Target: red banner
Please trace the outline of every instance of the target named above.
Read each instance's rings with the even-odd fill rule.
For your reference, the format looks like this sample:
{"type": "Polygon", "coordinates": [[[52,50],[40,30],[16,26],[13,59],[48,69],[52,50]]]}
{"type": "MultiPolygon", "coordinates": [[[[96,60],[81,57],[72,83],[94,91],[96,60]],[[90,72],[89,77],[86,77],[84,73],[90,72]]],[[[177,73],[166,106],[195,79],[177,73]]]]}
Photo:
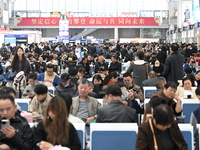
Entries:
{"type": "MultiPolygon", "coordinates": [[[[70,17],[69,20],[69,26],[159,26],[159,20],[158,18],[150,17],[70,17]]],[[[18,26],[59,26],[59,19],[61,18],[53,17],[33,17],[29,18],[15,18],[15,25],[18,26]]]]}

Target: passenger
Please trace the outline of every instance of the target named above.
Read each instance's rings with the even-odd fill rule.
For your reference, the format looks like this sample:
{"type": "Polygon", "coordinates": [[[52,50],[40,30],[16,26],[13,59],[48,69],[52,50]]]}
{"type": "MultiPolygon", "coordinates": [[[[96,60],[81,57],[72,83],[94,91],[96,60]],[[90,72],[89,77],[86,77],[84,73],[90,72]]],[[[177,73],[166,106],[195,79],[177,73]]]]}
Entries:
{"type": "Polygon", "coordinates": [[[96,93],[98,98],[103,98],[105,93],[104,91],[103,93],[103,80],[99,74],[95,74],[97,75],[94,75],[92,79],[92,83],[94,87],[93,88],[93,92],[96,93]]]}
{"type": "Polygon", "coordinates": [[[111,58],[111,62],[109,68],[109,73],[113,72],[120,73],[121,73],[121,63],[117,60],[119,59],[117,55],[113,55],[111,58]]]}
{"type": "Polygon", "coordinates": [[[33,73],[30,73],[28,76],[28,83],[29,83],[24,90],[22,96],[22,98],[31,98],[31,99],[35,96],[34,91],[34,90],[36,86],[36,85],[40,84],[44,84],[43,83],[42,81],[38,81],[37,78],[37,74],[33,73]]]}
{"type": "Polygon", "coordinates": [[[41,149],[42,150],[48,150],[53,147],[57,145],[61,145],[60,146],[69,148],[71,150],[79,150],[81,149],[81,145],[78,137],[77,132],[73,125],[68,121],[68,113],[65,102],[63,98],[58,96],[55,96],[55,97],[51,99],[45,111],[44,118],[38,125],[35,131],[35,137],[34,141],[35,149],[37,150],[41,149]]]}
{"type": "Polygon", "coordinates": [[[95,70],[94,68],[95,73],[98,73],[100,69],[100,67],[104,67],[105,70],[108,70],[108,63],[106,62],[105,61],[104,55],[103,57],[102,55],[98,57],[98,61],[96,62],[95,63],[95,70]]]}
{"type": "Polygon", "coordinates": [[[49,92],[48,94],[48,90],[47,86],[39,84],[39,85],[36,86],[34,90],[35,94],[34,98],[33,98],[28,107],[28,111],[32,112],[33,116],[33,120],[35,121],[39,121],[39,120],[43,119],[44,114],[46,109],[49,102],[53,96],[49,92]]]}
{"type": "Polygon", "coordinates": [[[103,84],[108,86],[111,85],[116,84],[118,80],[118,74],[116,72],[112,72],[110,73],[105,77],[104,82],[103,84]]]}
{"type": "Polygon", "coordinates": [[[135,100],[134,95],[132,91],[128,90],[127,89],[125,85],[126,84],[119,82],[121,83],[116,84],[120,87],[122,94],[121,96],[122,102],[123,103],[128,106],[134,109],[135,109],[137,114],[140,113],[141,113],[141,108],[137,101],[135,100]]]}
{"type": "Polygon", "coordinates": [[[182,80],[183,78],[183,69],[182,69],[184,61],[184,56],[178,53],[179,46],[177,45],[179,44],[173,43],[170,48],[170,49],[172,52],[172,54],[166,58],[165,64],[164,67],[163,76],[166,78],[167,82],[172,81],[176,83],[178,86],[178,80],[182,80]]]}
{"type": "Polygon", "coordinates": [[[161,105],[156,106],[154,110],[153,111],[153,118],[139,126],[139,129],[137,137],[136,146],[136,150],[147,149],[151,150],[155,149],[160,150],[168,149],[172,150],[186,150],[188,149],[187,145],[179,128],[177,123],[176,123],[174,119],[174,115],[173,111],[168,105],[164,104],[159,104],[161,105]]]}
{"type": "Polygon", "coordinates": [[[54,71],[54,65],[52,64],[47,64],[46,67],[46,71],[44,73],[40,73],[38,76],[38,81],[43,81],[45,85],[49,87],[52,86],[57,87],[55,86],[59,85],[60,81],[59,83],[60,78],[59,77],[54,71]]]}
{"type": "Polygon", "coordinates": [[[87,58],[83,57],[82,60],[83,61],[81,61],[77,64],[81,65],[83,65],[81,66],[85,68],[85,78],[90,78],[90,76],[91,76],[89,72],[90,70],[90,68],[87,58]]]}
{"type": "Polygon", "coordinates": [[[109,123],[113,122],[118,123],[124,123],[137,122],[137,117],[136,110],[124,105],[121,100],[121,97],[122,93],[120,87],[116,85],[110,85],[107,89],[105,94],[106,102],[109,104],[105,106],[101,108],[100,107],[97,117],[97,122],[99,123],[103,123],[107,122],[109,123]]]}
{"type": "Polygon", "coordinates": [[[198,70],[195,74],[195,79],[197,83],[197,86],[200,86],[200,70],[198,70]]]}
{"type": "MultiPolygon", "coordinates": [[[[154,95],[155,96],[163,97],[167,100],[168,104],[172,109],[174,111],[174,115],[177,116],[181,115],[182,109],[182,103],[179,97],[175,94],[177,89],[177,87],[175,83],[173,82],[169,82],[165,84],[163,90],[154,95]],[[174,100],[174,99],[177,101],[176,103],[174,100]]],[[[144,114],[144,119],[146,115],[147,114],[151,113],[150,103],[149,102],[146,106],[146,108],[144,114]]]]}
{"type": "Polygon", "coordinates": [[[189,77],[185,77],[184,79],[183,77],[182,84],[183,86],[182,87],[178,87],[176,93],[176,94],[179,98],[188,99],[197,99],[197,97],[195,93],[195,89],[193,88],[192,87],[192,82],[190,78],[189,77]]]}
{"type": "Polygon", "coordinates": [[[45,72],[45,68],[46,64],[44,61],[43,57],[39,57],[39,60],[36,64],[36,70],[38,73],[42,73],[45,72]]]}
{"type": "Polygon", "coordinates": [[[13,59],[11,65],[12,71],[14,72],[16,71],[17,73],[21,71],[24,71],[25,75],[28,75],[30,72],[30,66],[28,61],[26,57],[25,56],[24,51],[22,47],[18,47],[17,51],[16,51],[13,59]]]}
{"type": "Polygon", "coordinates": [[[148,74],[148,79],[144,80],[141,85],[141,89],[143,90],[143,87],[146,86],[155,86],[156,77],[156,73],[154,71],[150,71],[148,74]]]}
{"type": "Polygon", "coordinates": [[[80,118],[81,119],[87,124],[88,124],[94,120],[96,119],[98,112],[99,106],[100,108],[100,104],[95,98],[88,96],[88,95],[90,88],[90,84],[88,80],[84,78],[83,78],[78,81],[78,91],[79,95],[78,96],[73,98],[73,100],[72,115],[73,115],[80,118]]]}
{"type": "Polygon", "coordinates": [[[70,68],[70,70],[68,72],[70,76],[71,82],[77,86],[77,82],[79,79],[77,73],[78,75],[78,71],[76,67],[72,67],[74,68],[70,68]]]}
{"type": "Polygon", "coordinates": [[[16,115],[17,106],[15,105],[14,98],[10,95],[1,95],[0,98],[0,121],[1,126],[0,135],[0,149],[11,150],[11,149],[16,150],[32,150],[33,148],[33,134],[28,122],[24,121],[23,117],[16,115]],[[2,122],[3,119],[9,120],[8,126],[3,127],[2,122]]]}
{"type": "Polygon", "coordinates": [[[163,90],[164,86],[166,83],[166,79],[163,77],[157,77],[155,82],[156,90],[149,93],[147,95],[145,98],[150,98],[154,95],[163,90]]]}
{"type": "Polygon", "coordinates": [[[135,82],[133,83],[139,86],[141,86],[142,82],[147,79],[148,75],[148,74],[151,70],[151,68],[149,64],[144,61],[144,52],[140,51],[138,51],[135,56],[135,60],[130,66],[127,71],[129,73],[134,73],[132,74],[136,77],[133,82],[135,82]]]}
{"type": "Polygon", "coordinates": [[[68,95],[64,94],[65,95],[61,94],[59,96],[63,98],[66,104],[68,115],[68,119],[70,123],[84,123],[84,121],[77,117],[71,114],[70,113],[71,109],[72,111],[72,97],[71,96],[67,94],[68,95]]]}
{"type": "Polygon", "coordinates": [[[123,74],[123,81],[126,87],[127,91],[130,91],[129,96],[130,97],[132,97],[132,99],[139,99],[141,103],[142,102],[144,101],[144,97],[142,91],[139,86],[133,83],[134,80],[133,79],[132,75],[129,73],[127,72],[123,74]]]}
{"type": "Polygon", "coordinates": [[[61,74],[60,80],[60,84],[55,88],[55,90],[54,94],[57,95],[61,95],[59,94],[65,95],[69,94],[72,98],[73,97],[77,95],[77,90],[76,85],[72,83],[70,77],[68,73],[65,73],[61,74]]]}

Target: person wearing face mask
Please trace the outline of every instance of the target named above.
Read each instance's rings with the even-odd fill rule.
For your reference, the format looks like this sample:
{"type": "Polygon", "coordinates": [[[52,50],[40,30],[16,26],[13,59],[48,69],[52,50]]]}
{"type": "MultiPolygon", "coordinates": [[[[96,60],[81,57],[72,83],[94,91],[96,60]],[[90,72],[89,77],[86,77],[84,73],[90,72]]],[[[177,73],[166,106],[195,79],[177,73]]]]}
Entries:
{"type": "Polygon", "coordinates": [[[28,76],[28,84],[24,90],[22,96],[22,98],[33,98],[35,96],[34,91],[34,90],[36,86],[36,85],[40,84],[44,84],[43,83],[42,81],[38,81],[37,78],[37,74],[33,73],[30,73],[28,76]]]}
{"type": "Polygon", "coordinates": [[[72,97],[76,96],[77,94],[78,96],[77,89],[76,85],[72,83],[70,77],[68,73],[63,73],[62,75],[61,73],[60,83],[55,89],[54,94],[57,95],[61,95],[59,94],[64,95],[68,95],[68,94],[72,97]]]}

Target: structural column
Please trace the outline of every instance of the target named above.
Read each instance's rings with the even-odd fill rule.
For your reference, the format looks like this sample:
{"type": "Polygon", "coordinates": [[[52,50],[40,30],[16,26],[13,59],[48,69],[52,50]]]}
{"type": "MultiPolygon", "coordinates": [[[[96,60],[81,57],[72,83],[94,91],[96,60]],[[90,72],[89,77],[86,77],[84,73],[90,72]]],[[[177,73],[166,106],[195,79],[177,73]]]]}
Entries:
{"type": "Polygon", "coordinates": [[[177,0],[177,27],[180,28],[182,27],[182,22],[183,20],[182,19],[182,14],[183,16],[182,12],[183,14],[182,9],[182,0],[177,0]]]}
{"type": "Polygon", "coordinates": [[[118,33],[118,28],[114,28],[114,39],[118,39],[119,38],[118,33]]]}

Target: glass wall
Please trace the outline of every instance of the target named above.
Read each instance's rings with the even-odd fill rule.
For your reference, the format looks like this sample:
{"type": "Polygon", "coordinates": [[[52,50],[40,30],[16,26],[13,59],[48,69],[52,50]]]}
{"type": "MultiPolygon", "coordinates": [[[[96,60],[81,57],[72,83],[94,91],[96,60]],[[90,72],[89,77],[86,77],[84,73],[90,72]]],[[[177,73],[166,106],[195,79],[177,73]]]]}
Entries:
{"type": "Polygon", "coordinates": [[[151,0],[151,3],[149,3],[149,0],[94,0],[33,0],[16,0],[14,4],[14,8],[15,14],[17,13],[22,17],[40,17],[38,16],[45,17],[50,17],[50,12],[58,11],[63,12],[70,12],[71,15],[75,17],[121,17],[119,16],[128,17],[154,17],[155,13],[152,13],[153,10],[168,10],[168,5],[167,0],[151,0]],[[141,13],[144,9],[146,13],[141,13]]]}

